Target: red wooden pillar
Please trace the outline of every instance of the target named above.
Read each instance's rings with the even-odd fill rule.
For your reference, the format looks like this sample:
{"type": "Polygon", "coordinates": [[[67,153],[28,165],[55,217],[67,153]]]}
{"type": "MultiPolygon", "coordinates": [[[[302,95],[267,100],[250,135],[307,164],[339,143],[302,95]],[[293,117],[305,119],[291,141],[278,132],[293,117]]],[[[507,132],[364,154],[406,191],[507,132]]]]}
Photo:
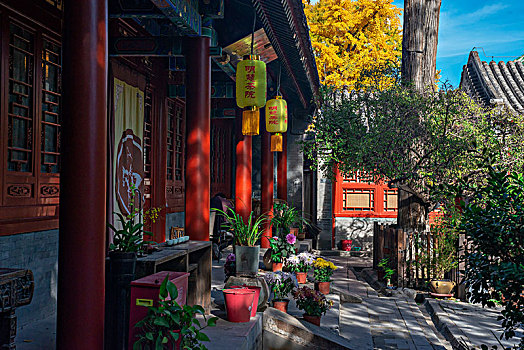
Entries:
{"type": "Polygon", "coordinates": [[[107,0],[67,1],[64,10],[63,71],[63,99],[62,150],[68,150],[62,153],[60,202],[58,284],[57,349],[104,349],[104,303],[106,212],[107,116],[107,0]]]}
{"type": "Polygon", "coordinates": [[[277,198],[282,200],[287,201],[287,133],[283,133],[283,139],[282,152],[277,152],[277,198]]]}
{"type": "Polygon", "coordinates": [[[236,133],[237,137],[236,152],[236,167],[235,190],[235,209],[246,221],[252,210],[252,136],[244,136],[241,131],[242,117],[242,113],[240,109],[236,118],[236,133]]]}
{"type": "Polygon", "coordinates": [[[185,232],[194,240],[209,241],[210,191],[210,118],[211,84],[210,37],[195,37],[187,39],[185,47],[186,51],[186,118],[187,138],[186,145],[185,202],[185,232]]]}
{"type": "Polygon", "coordinates": [[[267,238],[272,237],[272,232],[270,220],[272,216],[274,183],[273,178],[274,169],[273,162],[273,154],[270,148],[270,142],[271,134],[266,131],[265,122],[265,114],[263,119],[261,117],[260,131],[261,129],[261,207],[262,213],[267,213],[268,217],[268,220],[264,226],[264,231],[261,243],[262,248],[269,248],[269,241],[267,238]]]}

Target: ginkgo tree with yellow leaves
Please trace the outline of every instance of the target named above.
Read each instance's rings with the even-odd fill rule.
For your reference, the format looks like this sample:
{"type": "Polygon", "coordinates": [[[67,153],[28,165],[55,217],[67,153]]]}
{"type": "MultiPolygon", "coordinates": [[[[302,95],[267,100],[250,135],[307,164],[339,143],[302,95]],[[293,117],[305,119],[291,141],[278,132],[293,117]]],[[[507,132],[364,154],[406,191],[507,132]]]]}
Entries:
{"type": "Polygon", "coordinates": [[[319,0],[314,3],[305,2],[305,12],[310,29],[310,35],[316,58],[321,83],[337,88],[345,88],[351,90],[358,89],[359,86],[372,84],[376,87],[388,87],[395,81],[389,75],[370,76],[365,73],[380,71],[387,67],[399,64],[402,51],[401,46],[401,29],[400,18],[401,10],[392,4],[392,0],[319,0]]]}

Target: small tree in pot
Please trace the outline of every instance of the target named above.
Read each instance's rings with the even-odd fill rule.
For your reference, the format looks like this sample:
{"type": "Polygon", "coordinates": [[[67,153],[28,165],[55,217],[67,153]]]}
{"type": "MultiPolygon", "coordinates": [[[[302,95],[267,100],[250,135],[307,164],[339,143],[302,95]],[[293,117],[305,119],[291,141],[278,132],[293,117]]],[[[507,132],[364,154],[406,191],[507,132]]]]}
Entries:
{"type": "Polygon", "coordinates": [[[263,232],[261,228],[266,220],[266,216],[262,215],[255,219],[253,211],[251,212],[246,223],[240,214],[236,213],[232,208],[228,208],[227,212],[217,209],[213,209],[224,216],[225,220],[222,226],[234,233],[235,240],[236,274],[240,274],[257,275],[258,269],[260,247],[258,243],[263,232]]]}

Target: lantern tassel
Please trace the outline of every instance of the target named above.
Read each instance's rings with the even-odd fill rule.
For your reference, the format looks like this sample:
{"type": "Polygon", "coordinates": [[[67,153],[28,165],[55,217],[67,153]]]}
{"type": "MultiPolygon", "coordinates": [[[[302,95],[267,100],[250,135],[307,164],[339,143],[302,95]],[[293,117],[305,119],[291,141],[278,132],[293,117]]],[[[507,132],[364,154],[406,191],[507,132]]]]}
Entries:
{"type": "Polygon", "coordinates": [[[271,135],[271,152],[282,152],[283,150],[283,137],[281,133],[276,133],[271,135]]]}
{"type": "Polygon", "coordinates": [[[259,135],[259,108],[253,107],[254,108],[247,109],[243,111],[242,120],[242,134],[248,136],[259,135]]]}

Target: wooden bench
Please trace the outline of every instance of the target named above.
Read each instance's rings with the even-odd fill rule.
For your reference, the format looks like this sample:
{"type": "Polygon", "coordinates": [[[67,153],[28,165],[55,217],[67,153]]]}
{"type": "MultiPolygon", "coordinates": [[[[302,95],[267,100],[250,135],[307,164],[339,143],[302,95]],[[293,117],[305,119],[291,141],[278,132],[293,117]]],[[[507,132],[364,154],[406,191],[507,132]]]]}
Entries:
{"type": "Polygon", "coordinates": [[[189,241],[184,243],[172,246],[161,246],[161,250],[137,259],[135,278],[137,279],[161,271],[168,271],[189,272],[187,303],[190,305],[202,305],[208,314],[210,310],[211,286],[211,241],[189,241]]]}

